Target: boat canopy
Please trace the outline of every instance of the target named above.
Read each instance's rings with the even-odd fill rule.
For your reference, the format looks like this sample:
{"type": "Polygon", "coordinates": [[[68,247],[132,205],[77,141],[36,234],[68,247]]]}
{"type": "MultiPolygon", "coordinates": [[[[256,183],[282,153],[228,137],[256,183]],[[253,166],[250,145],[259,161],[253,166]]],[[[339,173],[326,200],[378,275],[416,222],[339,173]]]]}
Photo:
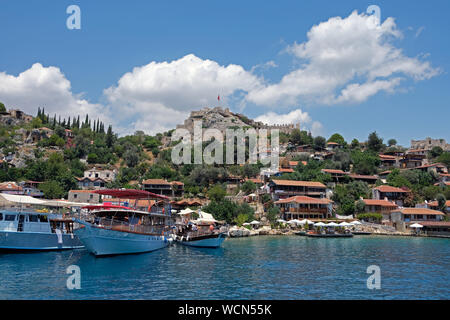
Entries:
{"type": "Polygon", "coordinates": [[[118,205],[102,204],[98,204],[100,205],[88,205],[81,207],[84,209],[92,210],[101,209],[123,209],[128,210],[132,209],[132,208],[124,206],[118,205]]]}
{"type": "Polygon", "coordinates": [[[34,198],[30,196],[17,195],[2,193],[0,193],[0,198],[1,202],[11,203],[28,204],[41,205],[45,205],[46,201],[39,199],[34,198]]]}
{"type": "Polygon", "coordinates": [[[155,198],[167,200],[170,199],[166,196],[160,195],[150,192],[144,190],[128,189],[103,189],[101,190],[96,190],[92,191],[92,193],[96,193],[102,195],[109,195],[118,198],[134,199],[155,198]]]}

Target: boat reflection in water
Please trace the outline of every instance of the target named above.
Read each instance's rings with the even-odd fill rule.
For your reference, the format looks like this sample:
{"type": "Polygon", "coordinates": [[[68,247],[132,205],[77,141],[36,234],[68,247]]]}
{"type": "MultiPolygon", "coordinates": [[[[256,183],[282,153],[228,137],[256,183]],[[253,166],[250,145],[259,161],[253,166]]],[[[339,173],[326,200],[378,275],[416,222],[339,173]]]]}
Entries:
{"type": "Polygon", "coordinates": [[[142,190],[124,190],[112,189],[110,190],[97,190],[93,192],[103,195],[107,195],[122,199],[134,199],[134,205],[131,203],[123,203],[126,205],[115,205],[106,203],[107,199],[104,199],[105,204],[99,205],[92,205],[83,207],[89,211],[92,221],[82,220],[77,219],[76,221],[85,227],[75,230],[76,234],[91,253],[97,256],[127,254],[148,252],[160,249],[169,245],[171,240],[169,236],[169,227],[171,211],[170,204],[167,197],[142,190]],[[139,199],[156,199],[156,201],[145,210],[137,206],[139,199]]]}
{"type": "Polygon", "coordinates": [[[219,248],[225,239],[226,235],[225,230],[219,228],[218,221],[213,218],[211,214],[199,210],[199,218],[196,220],[190,220],[191,215],[194,211],[187,209],[181,211],[179,214],[184,217],[181,223],[177,225],[176,234],[176,240],[181,244],[186,246],[208,248],[219,248]]]}

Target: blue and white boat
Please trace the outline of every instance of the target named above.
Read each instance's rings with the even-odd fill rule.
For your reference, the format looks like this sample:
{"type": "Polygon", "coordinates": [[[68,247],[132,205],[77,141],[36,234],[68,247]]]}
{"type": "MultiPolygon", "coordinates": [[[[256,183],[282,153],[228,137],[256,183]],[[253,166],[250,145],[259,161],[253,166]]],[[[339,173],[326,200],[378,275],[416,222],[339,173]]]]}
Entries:
{"type": "Polygon", "coordinates": [[[89,210],[94,220],[92,221],[75,220],[83,226],[75,231],[76,234],[90,252],[96,256],[102,256],[141,253],[157,250],[168,246],[172,240],[169,236],[169,228],[168,228],[171,210],[167,197],[158,195],[142,190],[119,190],[98,190],[94,192],[104,195],[108,195],[124,199],[136,199],[135,206],[127,206],[130,204],[127,200],[125,205],[114,205],[110,204],[94,205],[83,207],[89,210]],[[156,198],[163,201],[162,207],[157,202],[146,210],[137,209],[137,200],[144,198],[156,198]]]}
{"type": "Polygon", "coordinates": [[[226,233],[221,231],[215,225],[219,222],[210,214],[199,210],[198,212],[199,216],[197,220],[189,220],[190,215],[186,215],[186,213],[192,213],[192,210],[188,209],[189,210],[184,210],[179,213],[181,215],[186,216],[185,223],[178,226],[176,234],[176,239],[180,244],[191,247],[212,248],[219,248],[225,239],[226,233]]]}
{"type": "Polygon", "coordinates": [[[72,219],[63,218],[61,215],[51,214],[33,211],[26,212],[7,210],[0,210],[0,250],[64,250],[82,248],[83,246],[78,237],[74,235],[74,223],[72,219]]]}

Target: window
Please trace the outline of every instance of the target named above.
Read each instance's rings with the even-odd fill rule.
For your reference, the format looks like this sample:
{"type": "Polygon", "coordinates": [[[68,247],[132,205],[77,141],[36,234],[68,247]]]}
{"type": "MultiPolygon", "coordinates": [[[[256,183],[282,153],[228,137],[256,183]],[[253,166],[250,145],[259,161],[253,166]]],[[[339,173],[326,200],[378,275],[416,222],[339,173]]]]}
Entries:
{"type": "Polygon", "coordinates": [[[90,195],[90,199],[93,199],[93,195],[91,193],[90,195]]]}
{"type": "Polygon", "coordinates": [[[0,213],[0,221],[4,220],[3,219],[3,215],[4,214],[0,213]]]}
{"type": "Polygon", "coordinates": [[[74,193],[76,194],[73,195],[74,199],[77,199],[78,195],[79,194],[74,193]]]}
{"type": "Polygon", "coordinates": [[[48,222],[47,216],[43,215],[41,215],[39,216],[40,222],[48,222]]]}
{"type": "Polygon", "coordinates": [[[29,215],[29,222],[39,222],[38,217],[37,215],[29,215]]]}
{"type": "Polygon", "coordinates": [[[5,221],[14,221],[16,216],[17,215],[5,215],[5,221]]]}

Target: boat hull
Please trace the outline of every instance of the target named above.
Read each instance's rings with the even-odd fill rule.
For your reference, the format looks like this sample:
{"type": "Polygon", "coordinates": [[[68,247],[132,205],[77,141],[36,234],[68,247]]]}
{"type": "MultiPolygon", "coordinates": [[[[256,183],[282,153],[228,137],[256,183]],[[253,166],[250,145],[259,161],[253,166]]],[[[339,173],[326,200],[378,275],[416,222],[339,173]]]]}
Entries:
{"type": "Polygon", "coordinates": [[[219,248],[225,239],[225,238],[223,234],[218,234],[220,235],[200,238],[188,239],[188,241],[184,240],[185,239],[178,241],[183,245],[192,247],[211,248],[219,248]]]}
{"type": "Polygon", "coordinates": [[[0,250],[4,251],[8,250],[21,251],[39,251],[62,250],[68,250],[72,249],[83,248],[83,244],[75,234],[62,234],[60,239],[56,233],[19,232],[5,231],[0,231],[0,250]]]}
{"type": "Polygon", "coordinates": [[[75,230],[75,232],[85,246],[87,250],[96,256],[105,256],[127,254],[133,254],[149,252],[167,247],[171,242],[164,236],[160,236],[134,233],[100,228],[85,224],[85,227],[75,230]]]}

